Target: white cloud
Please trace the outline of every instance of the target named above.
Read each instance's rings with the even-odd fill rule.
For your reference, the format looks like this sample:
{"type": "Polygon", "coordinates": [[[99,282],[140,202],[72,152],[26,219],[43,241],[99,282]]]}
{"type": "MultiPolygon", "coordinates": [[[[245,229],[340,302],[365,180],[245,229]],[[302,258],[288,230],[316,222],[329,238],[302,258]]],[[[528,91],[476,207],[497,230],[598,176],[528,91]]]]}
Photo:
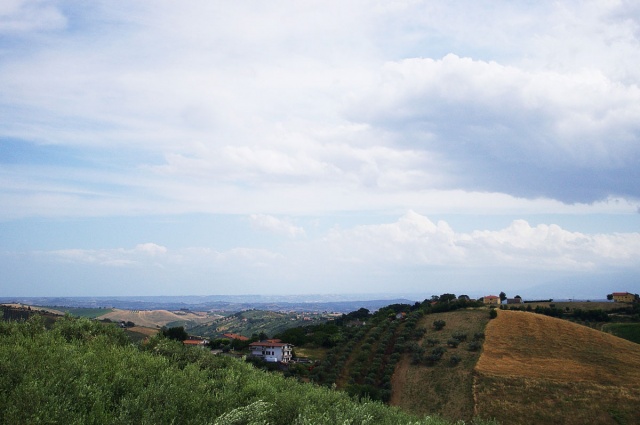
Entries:
{"type": "Polygon", "coordinates": [[[35,31],[52,30],[58,30],[66,27],[67,20],[61,12],[54,6],[48,2],[40,0],[4,0],[0,5],[0,34],[5,33],[26,33],[35,31]]]}
{"type": "MultiPolygon", "coordinates": [[[[275,270],[282,267],[295,269],[298,274],[305,263],[314,261],[325,262],[330,269],[341,263],[368,264],[385,267],[442,266],[460,268],[516,268],[546,270],[596,270],[608,267],[635,267],[640,259],[640,233],[587,234],[567,231],[556,225],[543,224],[533,227],[523,220],[516,220],[508,227],[498,231],[478,230],[468,233],[456,233],[444,220],[434,223],[424,216],[410,211],[394,223],[356,226],[349,229],[332,229],[323,239],[297,242],[291,248],[283,247],[281,252],[251,247],[238,247],[223,251],[206,248],[185,248],[175,251],[153,243],[138,244],[134,249],[68,249],[45,252],[41,251],[37,255],[67,263],[105,266],[166,267],[195,267],[199,268],[220,267],[269,267],[275,270]]],[[[302,228],[270,216],[254,215],[249,219],[255,227],[294,237],[305,235],[302,228]]],[[[300,277],[305,280],[303,272],[300,277]]]]}
{"type": "MultiPolygon", "coordinates": [[[[68,4],[57,12],[67,14],[75,31],[59,28],[25,54],[4,56],[0,68],[2,88],[0,135],[34,142],[75,147],[79,156],[92,157],[93,168],[105,168],[129,187],[136,184],[142,172],[150,184],[163,187],[168,176],[198,192],[230,191],[241,198],[245,187],[275,190],[270,184],[285,184],[310,193],[344,187],[351,191],[378,189],[384,191],[456,189],[558,199],[564,202],[591,202],[613,196],[640,197],[633,183],[640,154],[640,103],[637,40],[629,5],[592,2],[580,6],[555,4],[523,5],[508,3],[488,8],[486,4],[414,2],[387,5],[364,2],[321,2],[303,7],[287,2],[259,6],[202,2],[186,7],[168,2],[115,6],[110,2],[95,2],[78,10],[68,4]]],[[[163,206],[127,192],[122,214],[142,207],[125,208],[140,201],[154,210],[173,211],[182,195],[169,192],[163,206]]],[[[4,14],[13,17],[25,8],[47,9],[46,3],[10,3],[4,14]]],[[[215,203],[201,199],[197,206],[201,211],[215,203]]],[[[77,186],[88,180],[75,178],[68,183],[77,186]]],[[[390,205],[394,208],[417,208],[421,205],[390,205]]],[[[248,198],[241,213],[251,212],[248,198]]]]}
{"type": "Polygon", "coordinates": [[[379,80],[370,87],[368,94],[352,105],[351,118],[391,131],[398,145],[431,153],[449,161],[439,170],[459,187],[504,192],[527,197],[544,196],[572,202],[578,201],[591,202],[613,195],[640,197],[637,185],[628,183],[638,173],[636,165],[640,156],[640,90],[636,84],[625,84],[607,77],[596,69],[565,72],[538,70],[531,71],[493,62],[479,61],[450,54],[439,60],[416,58],[387,63],[382,69],[379,80]]]}
{"type": "Polygon", "coordinates": [[[290,238],[296,238],[305,236],[304,228],[294,225],[287,220],[283,220],[273,216],[262,214],[253,214],[248,217],[251,224],[255,228],[275,233],[284,235],[290,238]]]}
{"type": "Polygon", "coordinates": [[[36,254],[58,261],[75,264],[89,264],[112,267],[141,266],[152,264],[158,265],[161,257],[168,252],[166,247],[153,243],[143,243],[136,246],[132,249],[119,248],[109,249],[69,249],[57,250],[46,252],[39,252],[36,254]]]}
{"type": "Polygon", "coordinates": [[[167,253],[167,248],[163,246],[152,243],[143,243],[145,244],[140,244],[136,246],[134,251],[138,252],[142,252],[147,254],[151,256],[155,256],[160,255],[167,253]]]}
{"type": "Polygon", "coordinates": [[[398,265],[447,266],[462,268],[516,268],[546,270],[576,270],[599,269],[610,267],[635,267],[640,259],[640,233],[590,235],[577,232],[569,232],[556,225],[539,225],[532,228],[525,220],[516,220],[507,228],[497,231],[479,230],[468,233],[456,233],[444,220],[434,224],[428,218],[410,211],[396,222],[387,224],[359,226],[348,230],[335,229],[324,241],[336,257],[361,263],[374,263],[381,262],[398,265]]]}

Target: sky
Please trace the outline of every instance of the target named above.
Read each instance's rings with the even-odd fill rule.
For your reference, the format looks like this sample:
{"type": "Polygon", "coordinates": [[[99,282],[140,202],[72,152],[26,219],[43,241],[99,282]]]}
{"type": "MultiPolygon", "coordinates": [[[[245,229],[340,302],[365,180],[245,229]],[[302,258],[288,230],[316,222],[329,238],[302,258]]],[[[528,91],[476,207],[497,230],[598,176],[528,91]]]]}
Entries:
{"type": "Polygon", "coordinates": [[[596,299],[615,291],[640,293],[640,6],[635,1],[332,1],[127,1],[5,0],[0,3],[0,296],[103,296],[251,294],[418,294],[452,293],[479,296],[504,292],[509,296],[596,299]]]}

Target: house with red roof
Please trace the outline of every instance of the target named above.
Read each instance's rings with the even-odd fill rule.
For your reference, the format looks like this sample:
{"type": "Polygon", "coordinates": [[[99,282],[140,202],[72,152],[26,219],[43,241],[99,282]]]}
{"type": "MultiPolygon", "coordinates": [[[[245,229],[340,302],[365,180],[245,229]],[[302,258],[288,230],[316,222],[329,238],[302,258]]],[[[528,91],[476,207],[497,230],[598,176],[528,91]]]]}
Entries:
{"type": "Polygon", "coordinates": [[[195,346],[203,348],[206,348],[208,341],[204,339],[188,339],[183,341],[184,346],[195,346]]]}
{"type": "Polygon", "coordinates": [[[494,295],[488,295],[483,297],[483,303],[487,305],[499,305],[500,303],[501,302],[499,297],[494,295]]]}

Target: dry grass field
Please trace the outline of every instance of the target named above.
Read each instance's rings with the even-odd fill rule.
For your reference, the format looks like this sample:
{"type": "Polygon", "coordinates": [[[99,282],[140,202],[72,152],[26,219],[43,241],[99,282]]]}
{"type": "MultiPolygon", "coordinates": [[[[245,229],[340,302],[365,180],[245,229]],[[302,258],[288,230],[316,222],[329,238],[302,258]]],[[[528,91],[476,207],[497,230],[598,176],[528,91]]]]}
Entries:
{"type": "Polygon", "coordinates": [[[530,313],[514,311],[499,311],[498,316],[488,324],[483,352],[476,366],[476,382],[474,389],[477,413],[483,418],[495,418],[503,424],[527,424],[534,423],[557,424],[636,424],[640,422],[640,345],[616,337],[590,328],[562,320],[530,313]]]}
{"type": "Polygon", "coordinates": [[[204,312],[175,312],[164,310],[151,310],[147,311],[143,310],[138,311],[124,310],[117,309],[109,313],[99,317],[99,319],[109,319],[113,321],[130,321],[139,326],[154,328],[161,327],[173,322],[186,321],[190,321],[200,323],[205,323],[213,321],[215,317],[211,316],[204,312]]]}
{"type": "Polygon", "coordinates": [[[32,310],[39,311],[43,311],[56,315],[64,316],[65,312],[61,310],[47,307],[36,306],[32,306],[25,304],[5,303],[7,304],[2,304],[0,305],[8,306],[14,308],[20,309],[21,308],[31,308],[32,310]]]}

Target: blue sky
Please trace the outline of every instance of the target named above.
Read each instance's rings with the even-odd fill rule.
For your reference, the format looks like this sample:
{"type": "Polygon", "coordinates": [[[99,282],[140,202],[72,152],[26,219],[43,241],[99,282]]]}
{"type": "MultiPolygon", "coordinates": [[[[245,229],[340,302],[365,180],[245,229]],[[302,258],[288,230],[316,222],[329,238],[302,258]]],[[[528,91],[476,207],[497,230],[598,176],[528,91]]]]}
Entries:
{"type": "Polygon", "coordinates": [[[507,295],[600,298],[613,291],[640,292],[640,21],[640,8],[634,2],[356,1],[289,2],[49,1],[7,0],[0,7],[0,292],[5,296],[370,293],[440,294],[446,292],[480,295],[505,291],[507,295]]]}

